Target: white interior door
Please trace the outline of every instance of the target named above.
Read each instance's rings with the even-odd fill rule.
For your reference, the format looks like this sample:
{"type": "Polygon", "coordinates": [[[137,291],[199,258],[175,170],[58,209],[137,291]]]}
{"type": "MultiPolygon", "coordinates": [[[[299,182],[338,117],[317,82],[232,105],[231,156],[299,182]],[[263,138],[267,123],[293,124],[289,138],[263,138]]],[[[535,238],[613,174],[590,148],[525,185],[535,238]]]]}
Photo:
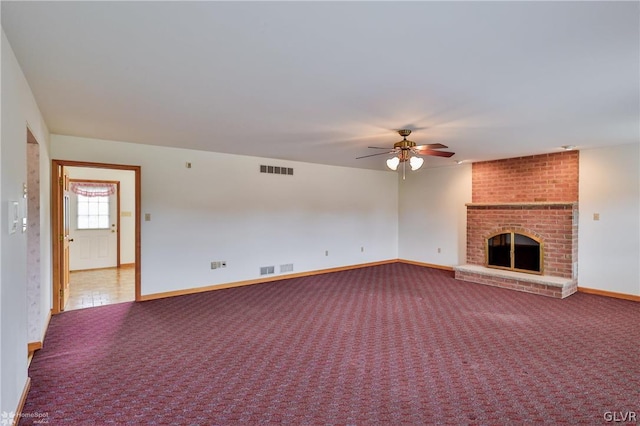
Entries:
{"type": "Polygon", "coordinates": [[[117,266],[118,234],[117,226],[118,210],[118,192],[108,196],[98,197],[85,197],[71,192],[71,237],[73,241],[70,252],[70,267],[71,271],[115,267],[117,266]]]}

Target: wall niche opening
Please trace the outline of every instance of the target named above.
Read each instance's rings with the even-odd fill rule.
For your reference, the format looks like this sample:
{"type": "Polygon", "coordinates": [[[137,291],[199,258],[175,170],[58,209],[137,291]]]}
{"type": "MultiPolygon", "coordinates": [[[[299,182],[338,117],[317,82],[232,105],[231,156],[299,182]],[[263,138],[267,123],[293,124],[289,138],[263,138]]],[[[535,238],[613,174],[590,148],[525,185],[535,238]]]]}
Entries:
{"type": "Polygon", "coordinates": [[[504,269],[535,274],[543,274],[543,245],[541,240],[533,235],[512,231],[502,232],[490,235],[486,240],[486,266],[492,268],[504,269]]]}

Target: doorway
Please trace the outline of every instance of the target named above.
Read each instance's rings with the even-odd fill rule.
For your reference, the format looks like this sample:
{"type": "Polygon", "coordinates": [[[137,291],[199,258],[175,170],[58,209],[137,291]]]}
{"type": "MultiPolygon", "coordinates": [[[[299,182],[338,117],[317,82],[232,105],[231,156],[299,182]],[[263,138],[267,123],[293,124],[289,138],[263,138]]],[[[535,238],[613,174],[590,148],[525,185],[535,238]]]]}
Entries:
{"type": "Polygon", "coordinates": [[[43,272],[42,268],[46,267],[42,261],[41,234],[41,221],[47,213],[41,211],[40,184],[40,145],[27,125],[26,132],[27,146],[27,169],[26,196],[26,215],[27,221],[26,225],[27,247],[27,300],[28,340],[30,350],[40,348],[42,337],[42,318],[47,315],[50,300],[46,297],[46,293],[40,291],[43,272]]]}
{"type": "Polygon", "coordinates": [[[140,226],[141,222],[140,205],[140,166],[83,162],[62,160],[52,160],[52,171],[53,284],[53,314],[66,310],[112,303],[128,300],[140,301],[140,269],[140,226]],[[97,187],[107,188],[110,193],[113,187],[113,194],[98,198],[81,198],[97,187]],[[124,179],[130,182],[127,196],[129,201],[120,208],[125,185],[120,184],[124,179]],[[71,286],[77,284],[76,291],[85,291],[85,299],[68,300],[74,293],[71,286]],[[84,217],[80,212],[89,209],[107,216],[84,217]],[[131,236],[131,241],[124,241],[120,237],[131,236]],[[89,296],[97,298],[94,302],[87,300],[89,296]],[[112,288],[116,293],[109,297],[112,288]],[[88,284],[97,286],[93,290],[88,284]],[[100,206],[100,199],[104,205],[100,206]]]}

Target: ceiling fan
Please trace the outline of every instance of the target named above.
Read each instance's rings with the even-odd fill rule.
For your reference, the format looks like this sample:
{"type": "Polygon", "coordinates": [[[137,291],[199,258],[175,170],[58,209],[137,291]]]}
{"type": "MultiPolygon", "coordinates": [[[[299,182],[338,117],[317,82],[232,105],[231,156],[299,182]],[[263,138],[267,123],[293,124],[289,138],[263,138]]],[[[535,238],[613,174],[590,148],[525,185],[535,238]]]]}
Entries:
{"type": "Polygon", "coordinates": [[[358,159],[381,155],[394,155],[386,161],[387,167],[395,171],[401,162],[403,165],[403,180],[406,163],[408,161],[412,170],[418,170],[423,164],[425,160],[418,155],[423,155],[445,157],[451,157],[455,153],[444,151],[438,151],[438,149],[449,148],[441,143],[418,145],[413,141],[405,139],[412,133],[410,129],[402,129],[397,131],[404,140],[394,143],[393,148],[373,147],[367,147],[371,149],[381,149],[387,151],[385,152],[356,157],[358,159]]]}

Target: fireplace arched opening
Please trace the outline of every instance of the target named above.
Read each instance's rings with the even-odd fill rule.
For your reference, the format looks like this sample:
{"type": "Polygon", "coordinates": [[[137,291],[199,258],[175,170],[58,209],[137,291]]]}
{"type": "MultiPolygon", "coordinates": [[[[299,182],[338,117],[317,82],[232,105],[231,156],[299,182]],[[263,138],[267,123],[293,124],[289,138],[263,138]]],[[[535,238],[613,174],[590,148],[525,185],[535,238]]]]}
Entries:
{"type": "Polygon", "coordinates": [[[543,274],[543,245],[541,239],[533,235],[521,232],[511,231],[501,231],[486,237],[486,266],[492,268],[504,269],[535,274],[543,274]]]}

